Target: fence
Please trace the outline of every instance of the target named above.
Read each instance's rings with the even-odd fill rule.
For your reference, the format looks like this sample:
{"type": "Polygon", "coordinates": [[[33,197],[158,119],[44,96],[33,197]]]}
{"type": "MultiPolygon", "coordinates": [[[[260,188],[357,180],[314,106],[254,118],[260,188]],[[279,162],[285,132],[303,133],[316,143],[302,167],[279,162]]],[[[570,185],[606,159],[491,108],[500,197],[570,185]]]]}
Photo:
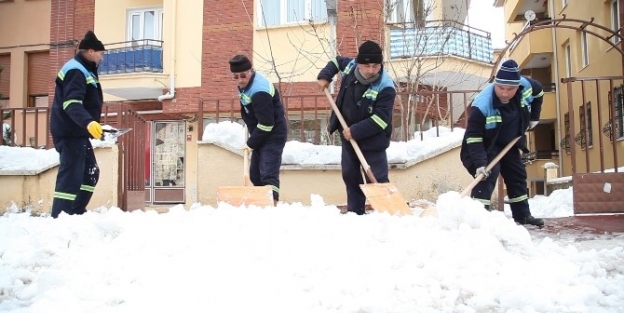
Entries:
{"type": "MultiPolygon", "coordinates": [[[[453,91],[441,90],[437,91],[424,90],[416,92],[397,92],[392,122],[393,128],[391,140],[396,141],[406,141],[414,139],[414,132],[446,126],[452,129],[458,126],[466,127],[466,111],[470,103],[479,90],[459,90],[453,91]]],[[[341,143],[336,134],[330,136],[327,131],[327,127],[331,113],[331,109],[325,95],[304,95],[290,96],[282,96],[282,98],[288,123],[288,140],[294,140],[316,144],[329,145],[336,145],[341,143]]],[[[203,129],[207,122],[216,123],[224,121],[229,121],[242,123],[240,116],[240,105],[238,99],[213,99],[207,100],[199,99],[199,105],[198,116],[204,116],[198,122],[199,129],[203,129]]]]}

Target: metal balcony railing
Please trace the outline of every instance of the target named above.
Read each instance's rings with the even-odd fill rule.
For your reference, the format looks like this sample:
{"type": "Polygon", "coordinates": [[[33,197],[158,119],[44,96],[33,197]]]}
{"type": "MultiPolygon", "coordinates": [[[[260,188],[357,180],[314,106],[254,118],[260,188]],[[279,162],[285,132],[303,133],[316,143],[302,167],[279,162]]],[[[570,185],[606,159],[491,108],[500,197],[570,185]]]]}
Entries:
{"type": "Polygon", "coordinates": [[[100,75],[129,73],[146,72],[150,72],[163,73],[163,52],[162,48],[163,42],[158,40],[144,39],[146,40],[131,41],[109,44],[105,45],[106,49],[103,60],[99,66],[99,71],[100,75]]]}
{"type": "Polygon", "coordinates": [[[491,34],[456,22],[448,21],[427,21],[425,25],[415,26],[414,24],[392,25],[390,32],[390,59],[399,59],[425,56],[448,55],[453,55],[477,61],[489,63],[493,63],[493,51],[491,34]]]}

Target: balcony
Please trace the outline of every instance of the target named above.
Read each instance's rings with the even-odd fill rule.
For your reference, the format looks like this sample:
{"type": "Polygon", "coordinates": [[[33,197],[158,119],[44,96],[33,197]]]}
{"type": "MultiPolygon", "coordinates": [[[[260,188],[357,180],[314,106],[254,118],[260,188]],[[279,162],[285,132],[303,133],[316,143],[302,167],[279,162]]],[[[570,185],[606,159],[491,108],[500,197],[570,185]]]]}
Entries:
{"type": "Polygon", "coordinates": [[[139,41],[132,41],[113,44],[107,44],[104,58],[99,67],[99,71],[100,75],[127,73],[150,72],[163,73],[163,60],[162,41],[150,40],[141,40],[139,41]]]}
{"type": "Polygon", "coordinates": [[[141,40],[107,44],[105,45],[106,49],[103,60],[99,66],[99,72],[103,87],[103,92],[118,99],[107,99],[109,100],[135,100],[154,99],[163,94],[163,84],[158,82],[158,80],[166,80],[167,76],[163,72],[163,42],[156,40],[141,40]]]}
{"type": "Polygon", "coordinates": [[[539,19],[546,10],[547,6],[547,0],[510,0],[504,1],[504,5],[502,0],[496,0],[494,5],[498,7],[503,6],[504,8],[504,16],[506,23],[510,23],[518,21],[525,21],[524,13],[529,10],[534,11],[537,15],[539,19]]]}
{"type": "MultiPolygon", "coordinates": [[[[552,41],[552,33],[550,29],[542,29],[524,35],[522,38],[513,42],[509,49],[509,57],[517,61],[521,69],[526,69],[549,67],[552,63],[553,50],[552,41]]],[[[530,27],[529,23],[526,23],[524,29],[530,27]]]]}
{"type": "Polygon", "coordinates": [[[405,27],[398,27],[391,25],[390,36],[390,59],[401,59],[428,56],[451,55],[486,63],[493,63],[493,52],[491,36],[489,32],[481,31],[459,23],[446,21],[427,21],[425,26],[421,27],[416,27],[412,24],[405,27]]]}

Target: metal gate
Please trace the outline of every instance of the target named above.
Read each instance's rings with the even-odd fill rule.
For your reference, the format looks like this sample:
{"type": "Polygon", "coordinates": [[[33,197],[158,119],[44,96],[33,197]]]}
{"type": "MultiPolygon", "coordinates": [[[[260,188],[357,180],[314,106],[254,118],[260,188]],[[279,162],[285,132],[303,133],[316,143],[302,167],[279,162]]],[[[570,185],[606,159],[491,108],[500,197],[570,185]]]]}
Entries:
{"type": "Polygon", "coordinates": [[[137,209],[143,209],[145,206],[145,161],[144,156],[146,132],[146,121],[135,111],[128,104],[107,104],[104,109],[102,122],[117,128],[132,128],[132,131],[118,138],[119,160],[118,201],[119,207],[125,211],[131,211],[137,209]]]}

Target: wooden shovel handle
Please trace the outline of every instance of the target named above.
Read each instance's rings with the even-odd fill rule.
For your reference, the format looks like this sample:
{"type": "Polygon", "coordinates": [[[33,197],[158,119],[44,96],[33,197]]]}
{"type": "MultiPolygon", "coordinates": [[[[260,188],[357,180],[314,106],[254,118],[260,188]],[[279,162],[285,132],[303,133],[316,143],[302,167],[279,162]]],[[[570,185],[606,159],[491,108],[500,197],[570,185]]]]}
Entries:
{"type": "MultiPolygon", "coordinates": [[[[248,149],[243,149],[243,186],[248,186],[249,178],[249,153],[248,149]]],[[[244,130],[244,141],[246,145],[246,143],[249,136],[247,127],[245,125],[244,130]]]]}
{"type": "MultiPolygon", "coordinates": [[[[361,164],[364,169],[367,176],[372,183],[378,183],[372,172],[370,165],[366,161],[363,155],[359,146],[355,140],[351,138],[349,141],[353,147],[354,150],[361,164]]],[[[334,101],[332,96],[327,88],[325,88],[324,91],[330,104],[342,127],[344,129],[348,128],[348,126],[334,101]]]]}
{"type": "MultiPolygon", "coordinates": [[[[507,144],[503,149],[485,168],[486,172],[491,170],[500,160],[516,143],[522,136],[518,136],[507,144]]],[[[473,181],[461,192],[460,197],[465,197],[483,178],[483,173],[477,175],[473,181]]]]}

